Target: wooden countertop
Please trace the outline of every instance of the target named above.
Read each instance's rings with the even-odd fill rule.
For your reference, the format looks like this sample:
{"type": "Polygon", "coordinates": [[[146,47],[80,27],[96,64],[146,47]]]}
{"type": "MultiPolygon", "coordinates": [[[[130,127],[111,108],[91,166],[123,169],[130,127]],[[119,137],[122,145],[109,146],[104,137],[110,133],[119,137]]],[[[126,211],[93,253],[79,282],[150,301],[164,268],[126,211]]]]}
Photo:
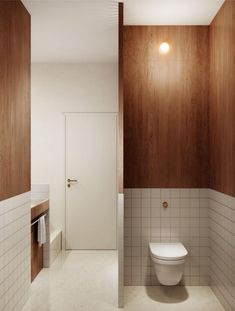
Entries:
{"type": "Polygon", "coordinates": [[[33,201],[31,205],[31,221],[37,218],[43,214],[47,211],[48,211],[49,207],[49,200],[41,200],[43,201],[38,201],[38,203],[37,203],[33,201]]]}

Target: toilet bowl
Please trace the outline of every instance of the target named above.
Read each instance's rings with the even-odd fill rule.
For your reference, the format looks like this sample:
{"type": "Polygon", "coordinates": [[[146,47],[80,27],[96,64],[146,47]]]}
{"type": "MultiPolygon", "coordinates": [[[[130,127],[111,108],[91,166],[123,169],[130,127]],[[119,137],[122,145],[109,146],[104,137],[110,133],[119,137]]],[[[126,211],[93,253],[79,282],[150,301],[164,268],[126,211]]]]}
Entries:
{"type": "Polygon", "coordinates": [[[151,254],[152,262],[153,260],[156,275],[160,284],[170,286],[177,285],[182,278],[184,267],[186,257],[188,253],[186,249],[182,243],[149,243],[149,246],[151,254]]]}

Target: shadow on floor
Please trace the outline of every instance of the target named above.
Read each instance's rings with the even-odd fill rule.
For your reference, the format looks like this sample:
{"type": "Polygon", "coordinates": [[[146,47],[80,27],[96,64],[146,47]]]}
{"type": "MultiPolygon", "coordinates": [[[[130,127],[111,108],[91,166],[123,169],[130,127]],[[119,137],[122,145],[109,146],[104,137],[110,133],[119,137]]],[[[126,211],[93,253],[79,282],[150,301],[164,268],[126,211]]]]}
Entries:
{"type": "Polygon", "coordinates": [[[171,287],[163,286],[146,286],[145,289],[148,296],[153,300],[157,302],[166,303],[170,304],[173,303],[179,303],[186,300],[189,296],[187,289],[183,286],[175,286],[171,287]]]}

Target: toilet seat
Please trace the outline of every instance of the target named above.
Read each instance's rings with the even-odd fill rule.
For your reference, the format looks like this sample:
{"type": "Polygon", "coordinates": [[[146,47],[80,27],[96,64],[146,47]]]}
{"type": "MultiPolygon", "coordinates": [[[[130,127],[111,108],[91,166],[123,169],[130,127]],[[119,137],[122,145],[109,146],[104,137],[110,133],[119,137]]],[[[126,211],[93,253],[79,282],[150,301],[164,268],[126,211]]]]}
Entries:
{"type": "Polygon", "coordinates": [[[188,253],[186,249],[182,243],[150,243],[149,245],[152,257],[159,260],[166,261],[176,261],[184,259],[187,255],[188,253]]]}
{"type": "Polygon", "coordinates": [[[168,266],[176,266],[181,265],[185,263],[185,258],[177,260],[165,260],[161,259],[151,256],[153,262],[156,264],[168,266]]]}

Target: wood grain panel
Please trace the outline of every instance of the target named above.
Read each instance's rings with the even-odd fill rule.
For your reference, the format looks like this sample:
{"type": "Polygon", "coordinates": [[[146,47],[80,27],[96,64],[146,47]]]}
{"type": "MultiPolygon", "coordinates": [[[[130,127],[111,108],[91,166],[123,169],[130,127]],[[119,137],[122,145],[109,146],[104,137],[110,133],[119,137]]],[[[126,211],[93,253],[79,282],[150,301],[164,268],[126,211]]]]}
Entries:
{"type": "Polygon", "coordinates": [[[209,27],[205,26],[124,26],[124,33],[123,53],[124,61],[124,173],[125,187],[135,188],[164,187],[208,187],[208,99],[209,27]],[[158,47],[162,41],[167,41],[172,49],[168,55],[159,54],[158,47]]]}
{"type": "MultiPolygon", "coordinates": [[[[43,267],[43,247],[40,247],[37,240],[38,223],[35,223],[35,224],[31,226],[31,282],[34,280],[43,267]]],[[[31,223],[32,223],[40,217],[45,214],[49,211],[49,200],[46,201],[36,206],[32,208],[31,209],[31,223]]]]}
{"type": "Polygon", "coordinates": [[[36,224],[31,227],[31,282],[35,279],[39,272],[42,270],[43,266],[43,247],[41,247],[38,245],[37,238],[37,224],[36,224]]]}
{"type": "Polygon", "coordinates": [[[20,1],[0,1],[0,200],[8,198],[30,190],[30,16],[20,1]]]}
{"type": "Polygon", "coordinates": [[[123,130],[124,132],[123,125],[123,13],[124,15],[123,8],[123,3],[119,3],[119,10],[118,14],[119,18],[119,36],[118,41],[119,39],[119,66],[118,64],[119,72],[119,83],[118,87],[119,97],[119,112],[118,116],[119,124],[119,130],[118,151],[118,165],[119,187],[119,193],[123,193],[124,175],[123,168],[124,170],[124,164],[123,166],[124,158],[124,151],[123,147],[124,141],[123,135],[124,137],[123,130]]]}
{"type": "Polygon", "coordinates": [[[210,26],[210,115],[210,187],[224,193],[235,196],[235,1],[226,0],[222,7],[210,26]]]}
{"type": "Polygon", "coordinates": [[[31,221],[32,221],[48,211],[49,209],[49,200],[46,201],[32,208],[31,209],[31,221]]]}

